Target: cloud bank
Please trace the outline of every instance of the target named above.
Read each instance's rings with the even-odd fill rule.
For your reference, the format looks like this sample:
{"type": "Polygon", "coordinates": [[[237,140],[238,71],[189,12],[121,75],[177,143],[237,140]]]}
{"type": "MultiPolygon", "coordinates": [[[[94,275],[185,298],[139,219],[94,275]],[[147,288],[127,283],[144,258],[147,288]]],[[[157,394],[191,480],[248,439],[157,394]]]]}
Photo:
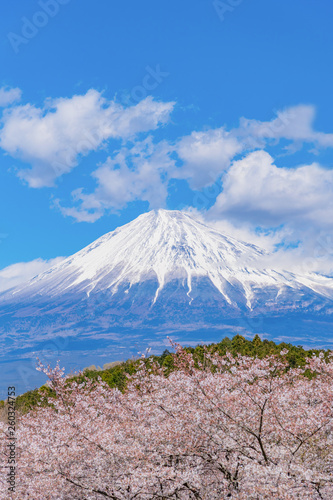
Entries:
{"type": "Polygon", "coordinates": [[[0,107],[6,107],[15,102],[20,101],[22,95],[22,91],[18,88],[1,87],[0,90],[0,107]]]}
{"type": "Polygon", "coordinates": [[[142,132],[148,132],[167,122],[175,103],[159,103],[148,97],[137,104],[126,108],[116,102],[105,99],[100,92],[91,89],[84,95],[75,95],[70,98],[47,99],[42,109],[30,104],[11,107],[5,110],[2,119],[2,128],[0,134],[0,146],[6,153],[31,165],[31,167],[24,169],[19,169],[19,177],[35,188],[54,186],[55,180],[64,174],[68,173],[78,164],[80,157],[85,156],[98,149],[109,139],[128,139],[142,132]]]}
{"type": "MultiPolygon", "coordinates": [[[[52,205],[64,215],[78,222],[94,222],[109,213],[118,213],[132,202],[145,201],[150,208],[168,207],[171,182],[187,182],[189,194],[180,207],[196,213],[211,225],[216,225],[239,238],[254,242],[271,250],[284,249],[283,258],[298,254],[296,258],[318,254],[321,241],[327,241],[332,231],[333,211],[333,169],[320,161],[320,154],[333,147],[333,134],[315,130],[315,106],[302,104],[277,111],[270,121],[263,121],[241,117],[237,127],[229,129],[225,126],[192,131],[171,140],[168,132],[173,125],[171,119],[176,103],[158,101],[148,97],[135,104],[125,106],[107,98],[99,91],[91,89],[84,94],[63,98],[49,98],[39,107],[34,104],[17,104],[21,97],[20,89],[1,88],[0,93],[0,104],[3,108],[0,132],[0,146],[5,153],[18,161],[17,176],[32,188],[57,187],[59,179],[65,175],[76,175],[69,195],[53,194],[52,205]],[[101,161],[90,163],[89,172],[83,177],[77,174],[81,160],[98,151],[101,161]],[[290,163],[291,154],[301,152],[308,161],[290,163]]],[[[325,243],[325,253],[333,258],[333,247],[325,243]]],[[[330,272],[329,259],[324,267],[330,272]]]]}
{"type": "Polygon", "coordinates": [[[39,258],[29,262],[22,262],[13,264],[1,270],[0,271],[0,292],[6,291],[10,289],[28,281],[37,275],[49,269],[60,262],[65,258],[63,257],[59,257],[52,259],[48,260],[44,260],[39,258]]]}

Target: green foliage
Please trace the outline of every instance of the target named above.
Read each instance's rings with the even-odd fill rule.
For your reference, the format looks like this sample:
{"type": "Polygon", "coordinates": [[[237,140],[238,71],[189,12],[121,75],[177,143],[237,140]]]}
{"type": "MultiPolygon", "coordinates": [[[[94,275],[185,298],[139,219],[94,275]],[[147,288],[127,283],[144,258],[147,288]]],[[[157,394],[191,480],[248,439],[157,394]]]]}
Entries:
{"type": "Polygon", "coordinates": [[[79,382],[77,383],[82,383],[86,377],[92,380],[96,380],[100,378],[105,382],[112,388],[117,387],[120,391],[125,392],[127,382],[127,378],[126,374],[130,375],[134,374],[138,366],[139,362],[138,360],[128,360],[125,362],[108,369],[99,371],[93,370],[84,370],[83,374],[76,376],[70,379],[79,382]]]}
{"type": "Polygon", "coordinates": [[[162,354],[163,355],[157,356],[151,356],[152,360],[157,362],[160,366],[165,368],[165,374],[168,375],[174,370],[174,362],[172,353],[167,349],[165,349],[162,354]]]}
{"type": "MultiPolygon", "coordinates": [[[[237,335],[231,339],[226,337],[220,342],[216,344],[207,345],[209,351],[213,353],[218,352],[219,355],[224,356],[228,350],[234,357],[238,354],[253,357],[257,357],[260,359],[270,355],[279,355],[283,349],[287,349],[288,353],[286,357],[290,368],[303,367],[306,363],[306,358],[312,357],[314,353],[317,357],[321,351],[324,353],[326,360],[331,351],[314,349],[306,350],[301,346],[295,346],[289,343],[284,342],[277,344],[264,338],[263,342],[257,334],[252,341],[245,339],[242,335],[237,335]]],[[[203,359],[203,346],[198,346],[195,348],[188,348],[187,350],[195,354],[201,359],[203,359]]]]}
{"type": "Polygon", "coordinates": [[[38,389],[31,390],[21,395],[16,398],[16,410],[20,413],[27,413],[38,405],[43,406],[47,406],[47,400],[44,398],[50,398],[55,397],[55,392],[45,385],[44,385],[38,389]]]}
{"type": "MultiPolygon", "coordinates": [[[[262,340],[257,334],[252,340],[247,340],[242,335],[237,335],[231,339],[226,336],[221,342],[207,346],[208,352],[217,353],[223,357],[227,351],[236,356],[237,354],[254,357],[263,358],[270,355],[279,355],[282,349],[287,349],[288,353],[286,357],[290,368],[299,367],[303,367],[306,362],[306,358],[311,357],[314,353],[317,357],[321,351],[327,360],[331,351],[314,349],[306,350],[301,346],[295,346],[288,343],[284,343],[277,344],[266,339],[262,340]]],[[[67,382],[75,381],[79,383],[84,383],[85,379],[95,380],[97,384],[99,377],[112,388],[117,387],[120,391],[124,392],[127,385],[127,375],[131,375],[135,373],[141,360],[132,359],[105,370],[101,370],[87,369],[82,373],[69,378],[67,382]]],[[[41,388],[30,391],[16,398],[16,404],[17,410],[21,413],[26,413],[38,405],[45,406],[48,402],[42,399],[45,397],[51,398],[56,395],[50,388],[44,385],[41,388]]],[[[166,368],[165,373],[167,376],[175,369],[173,355],[169,350],[165,349],[161,355],[157,356],[150,356],[146,362],[155,361],[161,366],[166,368]]],[[[188,347],[185,351],[193,353],[196,365],[198,366],[198,361],[203,362],[204,358],[205,346],[199,345],[194,348],[188,347]]],[[[305,374],[310,378],[315,375],[309,372],[305,374]]],[[[0,402],[0,408],[4,406],[4,402],[0,402]]]]}

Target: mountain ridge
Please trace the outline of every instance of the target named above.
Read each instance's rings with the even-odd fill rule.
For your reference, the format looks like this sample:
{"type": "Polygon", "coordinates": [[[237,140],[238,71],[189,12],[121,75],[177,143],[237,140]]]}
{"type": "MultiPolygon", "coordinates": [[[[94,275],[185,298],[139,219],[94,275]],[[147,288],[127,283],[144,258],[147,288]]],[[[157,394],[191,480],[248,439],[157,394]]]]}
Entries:
{"type": "Polygon", "coordinates": [[[228,237],[216,230],[196,220],[188,214],[177,211],[158,210],[143,214],[133,221],[102,236],[89,245],[28,282],[2,295],[3,303],[15,301],[19,302],[44,297],[52,298],[61,297],[69,293],[79,295],[83,298],[101,292],[110,291],[112,296],[118,293],[128,294],[134,285],[155,280],[157,284],[152,302],[153,306],[169,281],[179,280],[187,290],[190,306],[193,302],[193,285],[199,279],[207,278],[221,295],[228,306],[239,307],[239,300],[250,312],[255,308],[258,293],[263,290],[269,291],[270,301],[275,300],[279,302],[281,297],[292,291],[296,293],[307,290],[327,299],[333,299],[333,279],[309,273],[301,276],[291,272],[271,269],[260,269],[255,265],[267,252],[254,245],[228,237]]]}

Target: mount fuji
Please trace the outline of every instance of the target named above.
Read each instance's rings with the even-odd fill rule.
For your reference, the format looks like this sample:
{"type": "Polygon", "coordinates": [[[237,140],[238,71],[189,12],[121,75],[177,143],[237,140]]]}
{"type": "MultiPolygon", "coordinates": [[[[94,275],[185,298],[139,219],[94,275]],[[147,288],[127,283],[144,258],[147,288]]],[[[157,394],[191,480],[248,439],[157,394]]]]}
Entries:
{"type": "Polygon", "coordinates": [[[3,358],[0,363],[6,360],[31,360],[39,352],[52,352],[65,360],[68,366],[75,368],[87,365],[88,360],[126,357],[139,347],[150,345],[161,350],[168,334],[183,342],[215,341],[228,334],[240,333],[244,335],[259,333],[277,340],[283,338],[309,344],[318,343],[328,345],[333,329],[333,279],[313,273],[298,275],[292,272],[264,268],[262,263],[267,255],[265,251],[255,246],[227,236],[180,211],[157,210],[142,215],[133,221],[103,236],[82,250],[26,283],[0,295],[0,342],[3,358]]]}

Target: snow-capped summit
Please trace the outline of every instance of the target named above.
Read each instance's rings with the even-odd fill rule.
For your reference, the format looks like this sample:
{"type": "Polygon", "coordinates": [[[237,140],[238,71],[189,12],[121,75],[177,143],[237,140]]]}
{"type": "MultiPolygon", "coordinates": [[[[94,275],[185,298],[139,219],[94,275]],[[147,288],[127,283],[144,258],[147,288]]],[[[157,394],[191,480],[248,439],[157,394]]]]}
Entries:
{"type": "Polygon", "coordinates": [[[88,298],[102,292],[106,293],[110,304],[117,298],[135,300],[135,287],[149,283],[149,290],[146,295],[147,308],[156,304],[163,294],[163,301],[169,301],[165,289],[167,285],[170,293],[172,283],[182,297],[180,304],[186,302],[194,307],[196,299],[204,303],[206,291],[211,296],[213,291],[221,309],[225,303],[227,310],[252,309],[259,305],[283,303],[285,308],[291,300],[290,307],[295,307],[295,300],[312,294],[327,298],[333,298],[333,280],[315,275],[297,276],[293,273],[259,268],[260,258],[265,255],[265,251],[253,245],[238,241],[217,231],[196,220],[191,216],[181,211],[155,210],[140,216],[133,221],[103,236],[82,250],[4,296],[4,301],[46,300],[66,297],[73,300],[88,298]]]}

